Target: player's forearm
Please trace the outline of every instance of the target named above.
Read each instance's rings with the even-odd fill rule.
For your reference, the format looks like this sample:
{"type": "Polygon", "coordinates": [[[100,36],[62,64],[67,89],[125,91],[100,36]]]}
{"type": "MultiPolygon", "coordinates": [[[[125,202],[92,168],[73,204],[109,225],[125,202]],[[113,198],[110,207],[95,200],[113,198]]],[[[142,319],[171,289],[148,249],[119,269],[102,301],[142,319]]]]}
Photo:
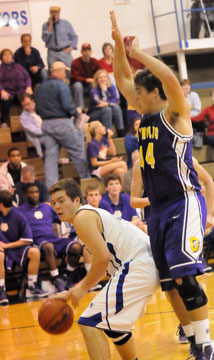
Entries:
{"type": "Polygon", "coordinates": [[[91,267],[87,274],[81,282],[81,287],[85,289],[87,291],[97,284],[100,280],[102,280],[105,275],[106,270],[109,260],[105,261],[105,259],[101,260],[103,261],[97,260],[93,260],[91,267]]]}
{"type": "Polygon", "coordinates": [[[142,198],[131,196],[130,201],[130,205],[134,208],[143,208],[150,205],[149,199],[147,198],[142,198]]]}
{"type": "Polygon", "coordinates": [[[22,240],[17,240],[19,241],[8,243],[7,243],[5,248],[9,249],[16,248],[28,245],[29,245],[33,242],[22,240]]]}
{"type": "Polygon", "coordinates": [[[117,85],[119,86],[121,80],[124,79],[124,78],[132,81],[133,80],[133,76],[127,59],[123,42],[123,40],[121,41],[115,41],[114,55],[113,62],[114,75],[117,85]]]}
{"type": "Polygon", "coordinates": [[[154,75],[160,79],[163,83],[171,77],[176,77],[173,73],[170,68],[161,61],[148,54],[142,50],[138,48],[132,48],[131,51],[130,56],[145,65],[154,75]]]}

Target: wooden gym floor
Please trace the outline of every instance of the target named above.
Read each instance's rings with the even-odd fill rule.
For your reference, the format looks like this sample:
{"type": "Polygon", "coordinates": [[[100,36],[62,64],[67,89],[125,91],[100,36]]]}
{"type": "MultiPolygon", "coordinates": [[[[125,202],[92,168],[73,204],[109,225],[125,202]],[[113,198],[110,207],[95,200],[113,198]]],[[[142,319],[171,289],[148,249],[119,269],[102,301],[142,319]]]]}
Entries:
{"type": "MultiPolygon", "coordinates": [[[[81,302],[80,307],[74,311],[75,315],[74,323],[71,329],[63,335],[58,335],[52,336],[47,334],[39,327],[37,319],[38,311],[42,301],[25,303],[4,307],[0,307],[0,360],[84,360],[89,359],[84,343],[83,339],[77,324],[78,317],[84,309],[97,293],[88,293],[85,298],[81,302]]],[[[137,321],[135,329],[133,333],[136,340],[139,360],[178,360],[187,359],[189,352],[189,345],[179,344],[176,334],[178,322],[172,310],[163,293],[159,290],[153,298],[147,309],[144,318],[137,321]]],[[[209,313],[211,332],[211,338],[214,339],[214,273],[200,276],[200,281],[207,293],[209,298],[209,313]]],[[[112,360],[121,359],[110,342],[112,356],[112,360]]]]}

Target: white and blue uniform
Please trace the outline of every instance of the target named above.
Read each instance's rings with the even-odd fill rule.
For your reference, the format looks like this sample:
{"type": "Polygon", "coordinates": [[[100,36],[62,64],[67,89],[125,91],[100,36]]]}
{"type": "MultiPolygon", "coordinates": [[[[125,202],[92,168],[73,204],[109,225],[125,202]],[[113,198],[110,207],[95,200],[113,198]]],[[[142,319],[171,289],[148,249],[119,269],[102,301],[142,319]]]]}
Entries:
{"type": "Polygon", "coordinates": [[[104,210],[95,208],[89,205],[84,205],[77,211],[86,210],[95,211],[100,217],[103,227],[103,241],[105,241],[111,255],[111,259],[107,268],[107,270],[111,276],[110,280],[94,299],[79,319],[78,323],[83,325],[95,327],[102,329],[123,332],[130,332],[133,327],[134,322],[144,314],[147,305],[159,284],[159,279],[155,265],[152,256],[148,236],[131,223],[116,217],[104,210]]]}
{"type": "Polygon", "coordinates": [[[203,268],[200,255],[201,255],[203,244],[203,237],[206,220],[206,208],[205,201],[200,192],[200,187],[197,175],[193,167],[192,158],[192,136],[185,136],[178,133],[166,120],[163,112],[143,116],[139,129],[139,147],[141,170],[145,189],[151,204],[151,210],[148,221],[148,226],[153,256],[159,272],[161,284],[163,290],[169,290],[174,287],[174,283],[173,279],[189,275],[195,275],[203,273],[203,268]]]}

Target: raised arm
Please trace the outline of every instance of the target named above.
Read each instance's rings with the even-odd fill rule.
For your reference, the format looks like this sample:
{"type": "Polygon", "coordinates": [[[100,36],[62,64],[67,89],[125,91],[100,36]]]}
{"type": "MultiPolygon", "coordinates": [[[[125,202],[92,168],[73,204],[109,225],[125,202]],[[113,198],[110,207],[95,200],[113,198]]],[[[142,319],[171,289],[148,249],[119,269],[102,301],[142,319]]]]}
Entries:
{"type": "Polygon", "coordinates": [[[113,11],[111,11],[110,16],[112,24],[112,37],[115,42],[113,63],[114,75],[117,86],[121,92],[127,100],[129,104],[133,107],[139,112],[141,112],[136,102],[136,95],[133,77],[126,55],[123,39],[118,26],[115,15],[113,11]]]}

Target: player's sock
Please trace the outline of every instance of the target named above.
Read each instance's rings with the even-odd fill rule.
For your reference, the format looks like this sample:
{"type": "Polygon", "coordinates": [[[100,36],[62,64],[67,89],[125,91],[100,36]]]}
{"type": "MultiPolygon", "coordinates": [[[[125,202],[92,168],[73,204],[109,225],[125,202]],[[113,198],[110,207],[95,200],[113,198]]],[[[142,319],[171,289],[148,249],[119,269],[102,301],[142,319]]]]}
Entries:
{"type": "Polygon", "coordinates": [[[2,287],[3,286],[4,288],[5,284],[5,279],[0,279],[0,286],[2,287]]]}
{"type": "Polygon", "coordinates": [[[205,320],[193,321],[192,320],[192,324],[193,330],[195,334],[195,340],[196,344],[199,344],[210,343],[210,337],[209,324],[209,320],[207,319],[203,319],[205,320]]]}
{"type": "Polygon", "coordinates": [[[58,269],[54,269],[56,270],[50,270],[50,274],[53,278],[54,277],[59,275],[58,269]]]}
{"type": "Polygon", "coordinates": [[[89,263],[85,263],[85,268],[87,272],[90,270],[91,266],[91,264],[89,263]]]}
{"type": "Polygon", "coordinates": [[[67,264],[67,267],[66,267],[68,271],[71,271],[69,272],[75,271],[75,267],[74,267],[69,264],[67,264]]]}
{"type": "Polygon", "coordinates": [[[37,281],[38,276],[36,275],[28,275],[28,287],[34,286],[34,285],[37,281]]]}

